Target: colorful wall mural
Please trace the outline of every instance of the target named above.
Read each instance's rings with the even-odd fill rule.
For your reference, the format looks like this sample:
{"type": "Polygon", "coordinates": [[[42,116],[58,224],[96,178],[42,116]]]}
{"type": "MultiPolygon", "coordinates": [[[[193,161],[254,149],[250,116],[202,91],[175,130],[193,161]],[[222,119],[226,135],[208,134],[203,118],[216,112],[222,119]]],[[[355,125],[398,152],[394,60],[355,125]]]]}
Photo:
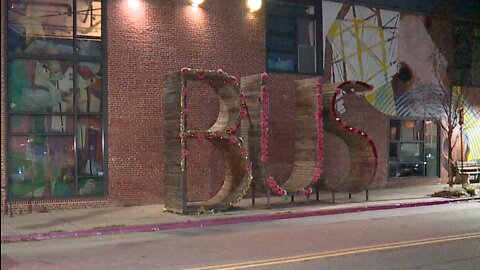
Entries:
{"type": "MultiPolygon", "coordinates": [[[[366,82],[373,85],[373,91],[364,95],[369,103],[381,112],[396,117],[432,119],[444,119],[445,111],[440,110],[442,100],[445,100],[444,89],[454,87],[447,71],[450,65],[445,44],[439,45],[439,42],[451,42],[446,39],[441,40],[442,31],[435,33],[429,27],[430,22],[428,17],[369,7],[323,1],[323,17],[325,38],[325,79],[333,83],[354,80],[366,82]]],[[[466,151],[465,158],[470,159],[480,159],[480,117],[472,104],[472,100],[466,100],[464,105],[465,121],[462,132],[466,143],[466,151]]],[[[444,29],[446,35],[449,29],[444,29]]]]}
{"type": "Polygon", "coordinates": [[[101,2],[82,0],[50,0],[46,1],[11,1],[8,7],[7,47],[9,55],[7,70],[8,81],[9,151],[8,171],[9,177],[9,196],[15,200],[42,198],[55,198],[104,194],[103,163],[103,124],[101,42],[101,2]]]}

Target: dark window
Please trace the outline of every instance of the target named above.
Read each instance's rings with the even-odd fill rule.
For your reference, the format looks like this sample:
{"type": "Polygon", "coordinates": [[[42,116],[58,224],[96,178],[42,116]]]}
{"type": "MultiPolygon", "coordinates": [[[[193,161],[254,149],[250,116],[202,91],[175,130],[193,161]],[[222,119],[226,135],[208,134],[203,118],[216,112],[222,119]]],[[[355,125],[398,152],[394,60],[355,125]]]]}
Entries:
{"type": "Polygon", "coordinates": [[[8,162],[9,197],[15,200],[61,198],[88,196],[106,196],[105,155],[104,151],[105,91],[105,66],[102,10],[107,5],[100,0],[69,0],[15,1],[8,2],[7,25],[7,66],[8,162]]]}
{"type": "Polygon", "coordinates": [[[454,83],[458,85],[467,85],[480,86],[480,24],[469,23],[461,21],[453,23],[455,46],[455,60],[453,64],[454,74],[454,83]]]}
{"type": "Polygon", "coordinates": [[[410,176],[429,177],[437,177],[439,173],[438,131],[439,132],[437,123],[432,121],[416,120],[406,120],[392,119],[390,122],[389,147],[389,177],[406,177],[410,176]]]}
{"type": "Polygon", "coordinates": [[[319,73],[321,49],[321,39],[318,33],[321,29],[320,24],[321,20],[317,18],[317,14],[321,14],[321,10],[317,4],[306,2],[302,4],[284,1],[277,1],[269,0],[266,6],[266,14],[267,35],[266,39],[267,55],[267,70],[272,71],[311,74],[319,73]]]}

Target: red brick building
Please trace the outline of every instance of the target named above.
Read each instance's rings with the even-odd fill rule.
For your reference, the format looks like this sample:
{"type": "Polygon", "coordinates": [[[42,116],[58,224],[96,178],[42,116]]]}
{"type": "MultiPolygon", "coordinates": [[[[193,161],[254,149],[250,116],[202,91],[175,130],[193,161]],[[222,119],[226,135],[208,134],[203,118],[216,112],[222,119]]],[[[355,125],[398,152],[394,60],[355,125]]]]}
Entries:
{"type": "MultiPolygon", "coordinates": [[[[188,1],[111,1],[47,0],[42,5],[29,1],[2,0],[1,35],[2,60],[1,65],[1,152],[2,214],[8,213],[10,203],[14,212],[87,207],[156,204],[164,202],[163,147],[163,95],[165,74],[186,67],[221,69],[233,76],[240,77],[265,72],[269,72],[270,100],[269,169],[277,179],[285,179],[292,171],[294,142],[293,114],[294,80],[323,75],[325,83],[356,79],[347,75],[350,71],[335,76],[335,38],[326,43],[333,20],[327,21],[326,11],[335,10],[337,23],[342,13],[346,22],[353,6],[335,2],[329,6],[323,1],[286,1],[288,5],[273,1],[263,1],[263,8],[256,12],[250,12],[242,0],[207,0],[198,8],[192,7],[188,1]],[[278,29],[284,25],[295,25],[294,30],[278,29]],[[47,94],[51,99],[42,104],[38,102],[47,94]],[[41,19],[52,13],[59,19],[41,19]],[[281,22],[285,17],[294,23],[281,22]]],[[[391,117],[375,108],[375,98],[367,99],[345,97],[345,118],[353,125],[370,134],[376,144],[380,163],[370,188],[445,182],[447,173],[441,163],[442,137],[435,138],[436,149],[435,172],[429,175],[424,171],[405,177],[393,177],[390,172],[393,163],[391,145],[400,142],[389,138],[392,126],[391,117]]],[[[225,172],[222,156],[212,145],[192,142],[190,148],[188,199],[193,201],[203,199],[216,193],[222,184],[225,172]]],[[[219,100],[206,85],[194,83],[188,101],[189,112],[188,127],[205,130],[215,121],[219,108],[219,100]]],[[[324,142],[324,178],[344,177],[349,168],[349,150],[339,138],[327,133],[324,142]]],[[[478,59],[471,55],[467,96],[473,109],[471,129],[478,129],[478,110],[480,95],[478,88],[478,59]]],[[[428,20],[430,35],[423,37],[441,45],[433,29],[445,19],[434,17],[428,20]]],[[[472,133],[466,158],[477,159],[477,133],[472,133]]],[[[430,119],[394,114],[397,121],[426,121],[430,119]]],[[[425,162],[425,143],[423,138],[408,143],[422,145],[421,159],[414,164],[425,162]]],[[[392,11],[385,16],[400,20],[400,13],[392,7],[382,7],[392,11]]],[[[439,46],[448,60],[453,50],[439,46]]],[[[478,28],[471,32],[478,40],[478,28]]]]}

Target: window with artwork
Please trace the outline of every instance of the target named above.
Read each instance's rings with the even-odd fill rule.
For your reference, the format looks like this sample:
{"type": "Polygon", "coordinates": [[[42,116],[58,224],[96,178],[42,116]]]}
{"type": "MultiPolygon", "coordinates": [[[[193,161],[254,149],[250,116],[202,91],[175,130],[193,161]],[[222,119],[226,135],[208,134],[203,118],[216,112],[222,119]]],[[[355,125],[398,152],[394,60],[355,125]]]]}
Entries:
{"type": "Polygon", "coordinates": [[[439,130],[437,122],[421,120],[409,120],[391,119],[389,127],[389,177],[407,177],[411,176],[424,177],[439,177],[439,130]]]}
{"type": "Polygon", "coordinates": [[[267,70],[272,71],[297,73],[312,74],[318,73],[321,66],[321,46],[321,40],[318,31],[322,28],[319,26],[321,19],[316,16],[321,13],[320,6],[321,1],[275,1],[271,0],[266,2],[266,38],[267,60],[267,70]]]}
{"type": "Polygon", "coordinates": [[[12,200],[50,199],[106,195],[105,154],[104,150],[105,90],[104,72],[105,68],[104,38],[102,34],[104,26],[102,10],[106,5],[102,0],[56,0],[32,1],[10,0],[8,4],[7,21],[7,65],[8,165],[9,195],[12,200]]]}

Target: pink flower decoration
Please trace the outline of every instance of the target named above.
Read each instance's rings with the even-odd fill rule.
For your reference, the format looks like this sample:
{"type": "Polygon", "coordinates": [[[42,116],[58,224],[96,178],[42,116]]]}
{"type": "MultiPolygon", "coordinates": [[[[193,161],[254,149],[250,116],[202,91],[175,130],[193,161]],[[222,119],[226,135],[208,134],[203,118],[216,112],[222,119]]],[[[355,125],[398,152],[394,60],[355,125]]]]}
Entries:
{"type": "Polygon", "coordinates": [[[217,73],[218,76],[224,76],[225,74],[223,70],[222,69],[218,69],[216,73],[217,73]]]}
{"type": "Polygon", "coordinates": [[[184,96],[188,96],[188,95],[190,92],[190,88],[186,87],[184,87],[183,90],[183,94],[184,96]]]}
{"type": "Polygon", "coordinates": [[[231,83],[236,83],[237,82],[237,78],[233,76],[229,76],[228,79],[230,82],[231,83]]]}
{"type": "Polygon", "coordinates": [[[190,154],[188,150],[186,149],[182,149],[181,154],[182,157],[186,157],[190,154]]]}
{"type": "Polygon", "coordinates": [[[243,101],[244,99],[245,101],[245,96],[244,92],[241,92],[239,96],[239,99],[243,101]]]}
{"type": "Polygon", "coordinates": [[[204,79],[206,75],[204,71],[199,71],[198,74],[198,79],[202,80],[203,79],[204,79]]]}
{"type": "Polygon", "coordinates": [[[250,162],[247,166],[247,170],[248,172],[252,172],[253,170],[253,164],[250,162]]]}
{"type": "Polygon", "coordinates": [[[274,184],[274,178],[271,176],[267,178],[267,183],[270,184],[268,185],[272,187],[274,184]]]}
{"type": "Polygon", "coordinates": [[[181,132],[180,134],[179,132],[179,136],[181,139],[185,139],[187,137],[187,133],[181,132]]]}
{"type": "Polygon", "coordinates": [[[269,92],[269,87],[265,85],[266,86],[262,86],[262,91],[264,97],[265,95],[268,96],[269,92]]]}
{"type": "Polygon", "coordinates": [[[261,161],[263,162],[267,162],[268,158],[268,127],[269,113],[268,109],[269,101],[269,96],[268,87],[266,86],[262,86],[262,120],[261,124],[262,132],[261,154],[261,161]]]}
{"type": "Polygon", "coordinates": [[[312,193],[313,193],[313,192],[312,188],[307,188],[309,189],[304,189],[299,192],[301,196],[302,195],[308,195],[312,193]]]}
{"type": "Polygon", "coordinates": [[[201,142],[205,140],[205,137],[203,133],[199,133],[197,137],[197,140],[201,142]]]}
{"type": "Polygon", "coordinates": [[[261,74],[261,79],[262,81],[266,81],[268,78],[268,74],[265,72],[261,74]]]}
{"type": "Polygon", "coordinates": [[[186,75],[190,72],[190,69],[189,68],[185,68],[185,67],[181,69],[181,74],[186,75]]]}
{"type": "Polygon", "coordinates": [[[233,135],[231,135],[230,138],[230,143],[234,144],[238,142],[238,140],[237,136],[233,135]]]}
{"type": "Polygon", "coordinates": [[[214,134],[214,136],[218,138],[222,136],[222,132],[220,131],[215,131],[214,134]]]}
{"type": "Polygon", "coordinates": [[[239,116],[240,114],[241,119],[242,118],[246,117],[246,111],[242,110],[241,109],[239,116]]]}

